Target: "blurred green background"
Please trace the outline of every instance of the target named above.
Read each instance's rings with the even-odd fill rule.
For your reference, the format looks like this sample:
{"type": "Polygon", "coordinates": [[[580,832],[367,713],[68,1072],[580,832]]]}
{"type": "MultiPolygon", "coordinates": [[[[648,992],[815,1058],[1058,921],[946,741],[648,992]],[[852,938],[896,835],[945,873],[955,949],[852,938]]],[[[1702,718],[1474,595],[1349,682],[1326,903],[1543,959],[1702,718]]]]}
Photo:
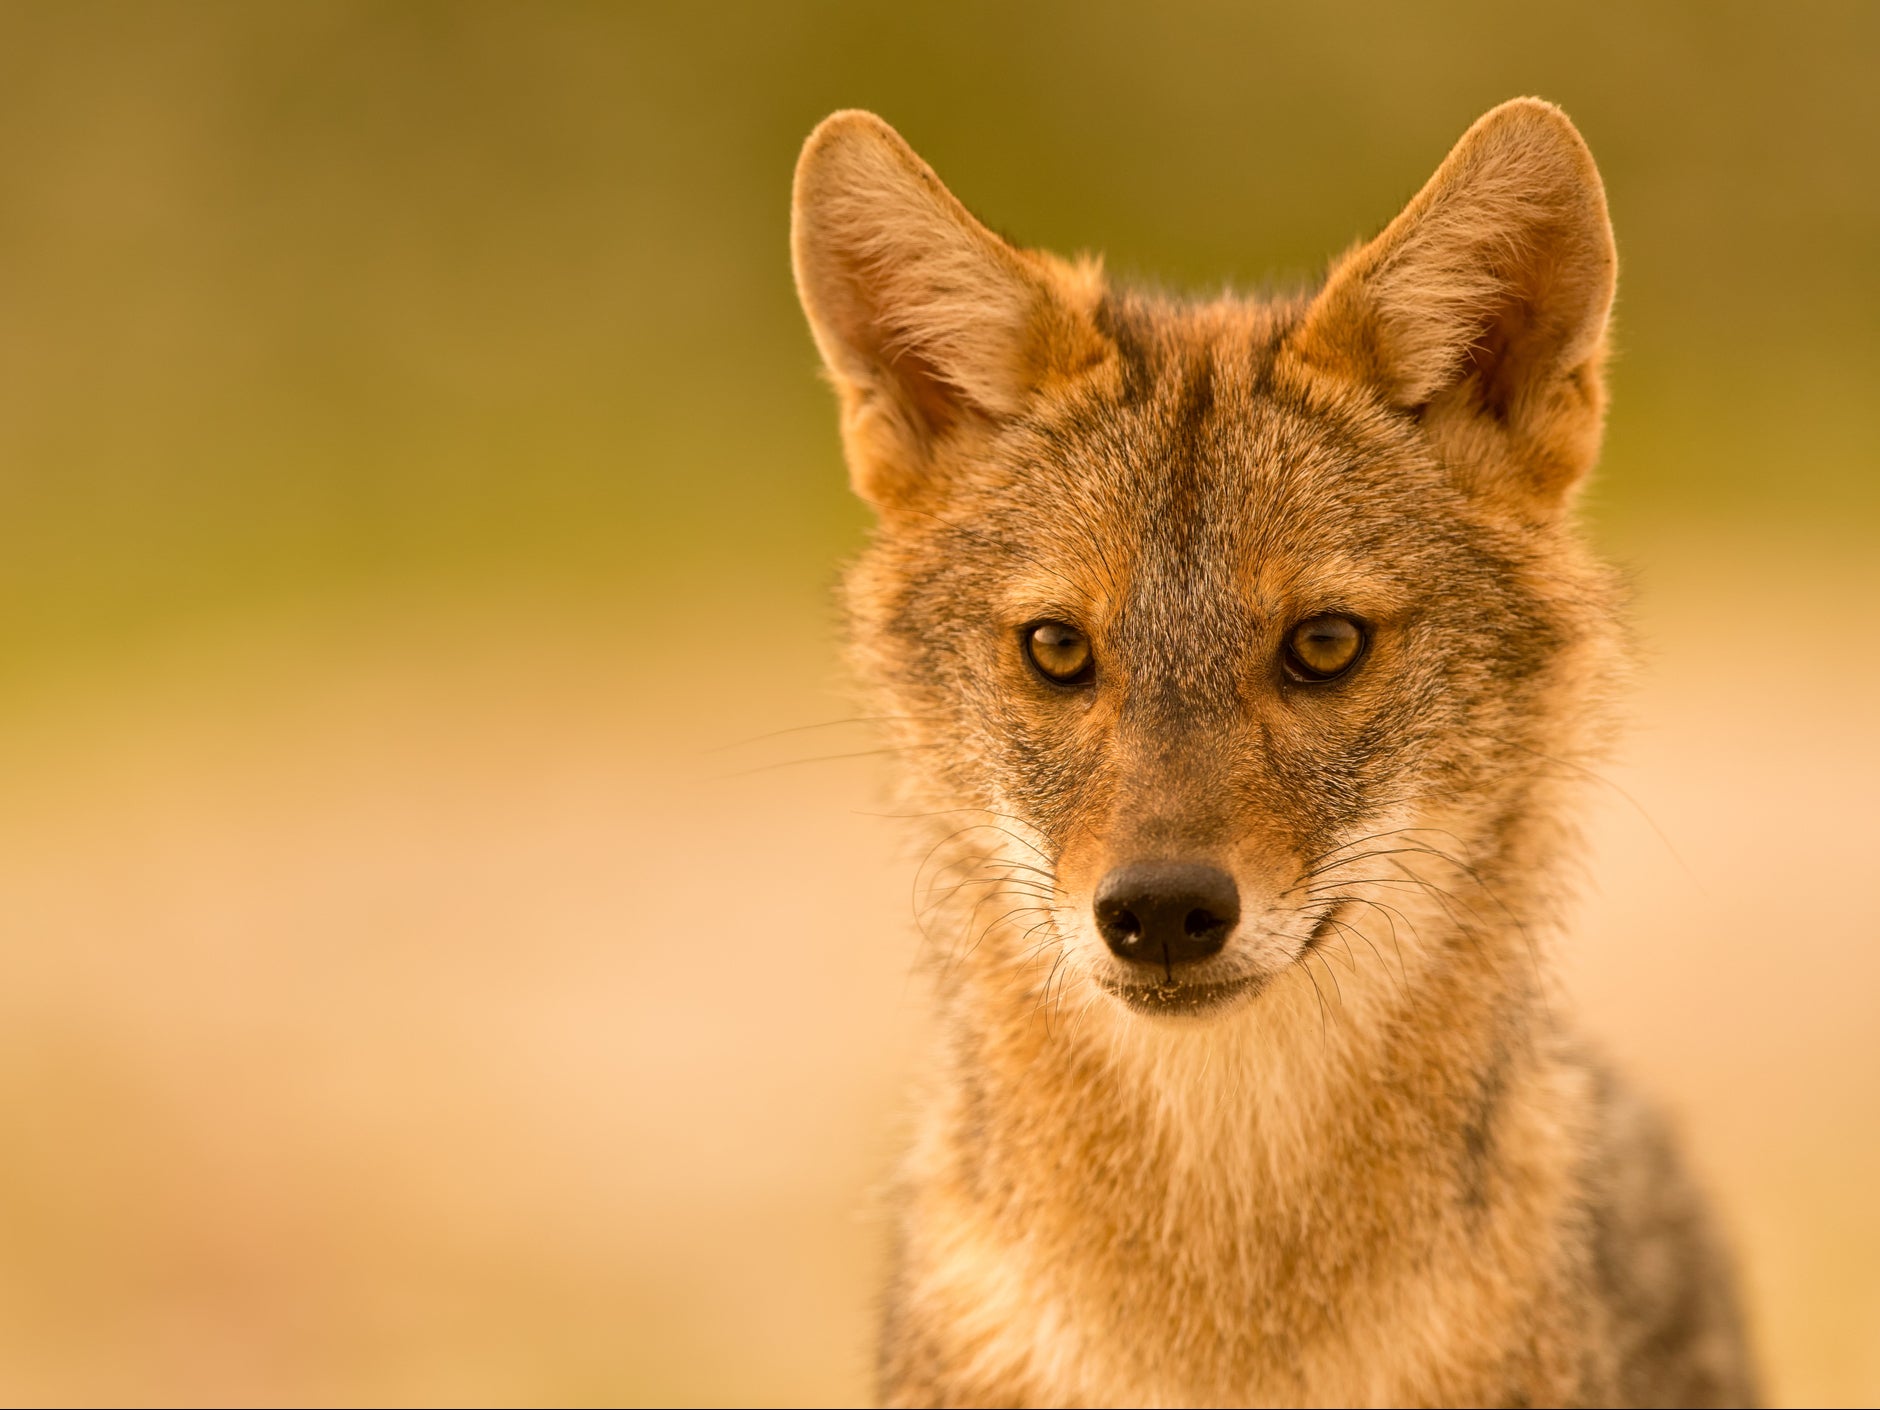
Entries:
{"type": "Polygon", "coordinates": [[[1199,290],[1314,275],[1328,256],[1389,218],[1476,114],[1518,92],[1562,102],[1593,144],[1609,184],[1623,265],[1613,422],[1596,513],[1614,531],[1703,520],[1821,528],[1873,515],[1880,208],[1880,16],[1872,5],[1357,6],[964,4],[939,6],[7,5],[0,40],[0,249],[7,661],[171,630],[186,619],[387,582],[518,579],[560,590],[715,591],[727,571],[816,582],[859,525],[833,462],[833,425],[787,276],[787,196],[795,149],[818,117],[841,105],[885,113],[985,218],[1027,243],[1106,252],[1112,269],[1199,290]]]}
{"type": "Polygon", "coordinates": [[[1622,254],[1612,418],[1589,514],[1600,539],[1637,568],[1660,681],[1642,703],[1648,761],[1626,777],[1694,858],[1696,902],[1647,867],[1590,924],[1586,1001],[1609,1041],[1670,1093],[1744,1242],[1779,1397],[1860,1400],[1880,1393],[1880,1223],[1859,1192],[1880,1176],[1870,902],[1850,895],[1872,837],[1874,532],[1879,525],[1880,7],[1866,4],[312,5],[0,5],[0,989],[0,1091],[20,1134],[0,1195],[0,1389],[6,1400],[824,1400],[864,1394],[874,1226],[855,1218],[883,1169],[920,1004],[906,995],[905,876],[861,808],[879,786],[867,763],[793,764],[869,746],[749,742],[771,730],[839,716],[827,585],[863,533],[788,273],[788,187],[797,145],[825,112],[854,105],[882,112],[996,229],[1194,291],[1303,279],[1390,217],[1480,111],[1523,92],[1562,103],[1601,161],[1622,254]],[[1678,938],[1647,971],[1633,941],[1678,938]],[[701,926],[698,891],[736,914],[701,926]]]}

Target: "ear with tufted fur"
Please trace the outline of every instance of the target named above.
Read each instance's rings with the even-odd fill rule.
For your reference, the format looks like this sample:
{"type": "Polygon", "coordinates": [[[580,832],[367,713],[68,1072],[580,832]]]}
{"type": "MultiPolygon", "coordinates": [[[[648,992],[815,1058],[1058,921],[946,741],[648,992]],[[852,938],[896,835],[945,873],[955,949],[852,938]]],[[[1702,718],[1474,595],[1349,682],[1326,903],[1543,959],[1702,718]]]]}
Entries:
{"type": "Polygon", "coordinates": [[[1049,380],[1072,375],[1102,358],[1106,347],[1091,317],[1102,288],[1097,268],[1013,247],[978,223],[888,124],[864,111],[834,113],[813,131],[799,159],[794,185],[792,249],[798,291],[822,357],[840,395],[844,437],[856,490],[879,505],[916,491],[937,446],[952,434],[1014,414],[1049,380]]]}
{"type": "Polygon", "coordinates": [[[1416,411],[1440,453],[1480,491],[1523,514],[1547,517],[1559,510],[1596,459],[1602,418],[1604,337],[1614,289],[1616,258],[1601,180],[1582,138],[1560,109],[1536,99],[1516,99],[1491,110],[1470,128],[1427,184],[1381,235],[1342,259],[1309,309],[1292,346],[1309,365],[1370,385],[1398,408],[1416,411]]]}

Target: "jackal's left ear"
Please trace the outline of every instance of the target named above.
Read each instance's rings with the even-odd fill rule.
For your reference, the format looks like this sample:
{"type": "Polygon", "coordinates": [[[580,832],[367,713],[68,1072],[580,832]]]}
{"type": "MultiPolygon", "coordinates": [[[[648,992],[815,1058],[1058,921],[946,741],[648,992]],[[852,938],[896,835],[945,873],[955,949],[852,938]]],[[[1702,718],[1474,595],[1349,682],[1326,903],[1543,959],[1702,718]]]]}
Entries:
{"type": "Polygon", "coordinates": [[[799,159],[794,185],[792,249],[798,291],[819,348],[840,396],[844,438],[856,490],[882,507],[920,494],[931,484],[934,453],[950,437],[1011,415],[1054,378],[1072,376],[1102,359],[1108,349],[1093,320],[1102,281],[1094,264],[1074,264],[1008,244],[977,221],[889,125],[870,113],[847,110],[829,117],[811,134],[799,159]]]}
{"type": "Polygon", "coordinates": [[[1370,384],[1396,406],[1417,412],[1444,459],[1482,490],[1521,512],[1546,516],[1560,509],[1596,459],[1602,419],[1604,338],[1614,290],[1616,257],[1601,180],[1584,141],[1560,109],[1536,99],[1516,99],[1491,110],[1471,127],[1427,184],[1383,233],[1339,262],[1305,317],[1292,346],[1310,366],[1370,384]]]}

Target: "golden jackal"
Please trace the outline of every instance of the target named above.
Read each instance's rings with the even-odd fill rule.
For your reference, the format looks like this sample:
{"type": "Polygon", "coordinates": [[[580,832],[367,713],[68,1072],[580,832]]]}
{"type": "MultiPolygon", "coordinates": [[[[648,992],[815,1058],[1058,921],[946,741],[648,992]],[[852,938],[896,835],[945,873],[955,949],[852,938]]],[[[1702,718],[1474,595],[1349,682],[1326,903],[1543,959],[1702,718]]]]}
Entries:
{"type": "Polygon", "coordinates": [[[861,111],[833,115],[808,140],[795,177],[793,253],[801,299],[835,387],[852,482],[880,523],[846,585],[855,659],[907,768],[903,796],[934,834],[927,895],[962,924],[936,978],[943,1025],[898,1191],[898,1231],[880,1347],[881,1394],[891,1405],[1745,1404],[1755,1393],[1727,1270],[1699,1204],[1653,1118],[1587,1058],[1551,1000],[1546,961],[1568,887],[1575,788],[1603,742],[1607,702],[1625,659],[1613,581],[1580,542],[1570,507],[1597,453],[1615,254],[1599,174],[1575,128],[1553,105],[1518,99],[1482,117],[1384,233],[1342,257],[1310,297],[1184,302],[1110,286],[1096,264],[1014,247],[979,224],[884,122],[861,111]]]}

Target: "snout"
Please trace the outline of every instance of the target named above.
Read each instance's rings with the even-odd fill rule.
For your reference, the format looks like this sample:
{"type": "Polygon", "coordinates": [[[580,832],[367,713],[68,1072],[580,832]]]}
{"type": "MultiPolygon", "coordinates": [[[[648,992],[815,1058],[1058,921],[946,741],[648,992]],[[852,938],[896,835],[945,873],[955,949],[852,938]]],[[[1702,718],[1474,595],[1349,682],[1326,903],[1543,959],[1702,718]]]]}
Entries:
{"type": "Polygon", "coordinates": [[[1166,860],[1140,860],[1118,865],[1105,876],[1095,895],[1094,910],[1097,929],[1112,952],[1126,963],[1153,968],[1172,981],[1178,967],[1196,964],[1221,952],[1241,915],[1237,884],[1228,873],[1211,864],[1166,860]]]}

